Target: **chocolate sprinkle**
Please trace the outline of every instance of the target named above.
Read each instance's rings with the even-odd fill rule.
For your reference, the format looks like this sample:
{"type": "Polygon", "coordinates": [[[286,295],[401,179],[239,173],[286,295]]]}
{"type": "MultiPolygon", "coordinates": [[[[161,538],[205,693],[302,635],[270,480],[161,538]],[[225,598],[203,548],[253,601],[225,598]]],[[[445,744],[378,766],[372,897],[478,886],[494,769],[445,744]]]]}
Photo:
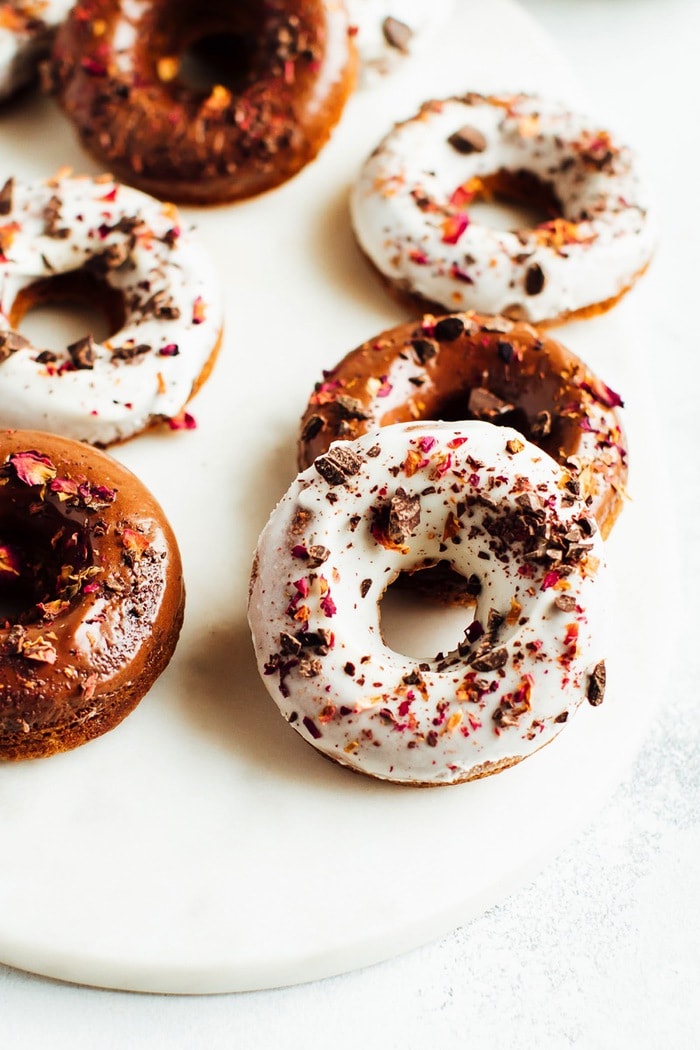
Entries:
{"type": "Polygon", "coordinates": [[[317,458],[314,463],[315,468],[320,475],[332,486],[346,483],[348,478],[358,473],[362,464],[362,459],[346,447],[333,448],[327,453],[317,458]]]}
{"type": "Polygon", "coordinates": [[[587,699],[592,706],[598,706],[603,702],[606,684],[606,667],[604,661],[600,661],[596,666],[589,677],[587,691],[587,699]]]}
{"type": "Polygon", "coordinates": [[[487,143],[485,136],[477,129],[468,125],[466,125],[448,137],[448,143],[461,154],[470,154],[476,152],[482,152],[486,149],[487,143]]]}

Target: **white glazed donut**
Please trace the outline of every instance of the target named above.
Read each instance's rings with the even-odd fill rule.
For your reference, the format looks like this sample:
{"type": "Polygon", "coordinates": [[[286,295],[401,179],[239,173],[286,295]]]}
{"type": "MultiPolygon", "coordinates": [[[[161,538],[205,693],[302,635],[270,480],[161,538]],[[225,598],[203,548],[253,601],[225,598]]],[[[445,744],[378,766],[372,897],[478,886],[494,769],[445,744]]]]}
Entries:
{"type": "Polygon", "coordinates": [[[132,436],[159,419],[168,419],[173,427],[192,424],[183,412],[186,402],[208,373],[218,347],[222,326],[222,298],[216,269],[189,230],[182,229],[176,209],[104,176],[96,178],[60,176],[48,181],[22,184],[9,180],[0,193],[0,419],[2,427],[41,429],[103,446],[132,436]],[[59,300],[64,296],[69,299],[98,298],[117,331],[101,345],[88,336],[57,354],[33,346],[16,331],[23,315],[37,302],[59,300]]]}
{"type": "Polygon", "coordinates": [[[39,61],[47,53],[55,29],[65,18],[73,5],[74,0],[11,0],[11,2],[0,2],[0,100],[4,99],[32,80],[36,74],[39,61]]]}
{"type": "Polygon", "coordinates": [[[360,58],[362,74],[388,74],[406,57],[423,47],[447,21],[454,7],[454,0],[350,0],[346,0],[351,26],[360,58]]]}
{"type": "Polygon", "coordinates": [[[330,758],[369,775],[406,784],[426,785],[454,783],[487,775],[518,762],[551,740],[586,696],[595,705],[602,699],[605,666],[601,659],[601,594],[602,540],[567,472],[513,430],[481,422],[390,425],[352,442],[338,442],[296,479],[273,513],[260,538],[251,583],[249,618],[261,675],[284,716],[305,739],[330,758]],[[454,652],[424,662],[403,656],[383,644],[378,603],[387,587],[400,573],[433,564],[444,559],[469,580],[477,596],[473,610],[465,609],[465,640],[454,652]]]}
{"type": "Polygon", "coordinates": [[[501,98],[474,95],[426,103],[417,116],[395,127],[364,164],[352,194],[352,219],[358,242],[374,266],[399,290],[450,310],[467,308],[539,323],[606,309],[633,284],[650,260],[655,240],[647,196],[634,155],[588,118],[571,112],[558,103],[526,95],[501,98]],[[531,200],[533,194],[552,203],[559,216],[529,230],[503,231],[469,219],[469,204],[499,187],[504,194],[531,200]]]}

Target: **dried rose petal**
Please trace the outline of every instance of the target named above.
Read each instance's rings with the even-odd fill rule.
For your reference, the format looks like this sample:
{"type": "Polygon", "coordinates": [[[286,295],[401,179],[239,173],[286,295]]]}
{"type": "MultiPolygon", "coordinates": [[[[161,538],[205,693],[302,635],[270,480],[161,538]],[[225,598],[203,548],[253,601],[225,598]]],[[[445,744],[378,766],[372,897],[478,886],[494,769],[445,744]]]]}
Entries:
{"type": "Polygon", "coordinates": [[[168,425],[171,430],[191,430],[196,429],[197,425],[195,418],[183,409],[177,416],[168,419],[168,425]]]}
{"type": "Polygon", "coordinates": [[[9,457],[9,462],[13,466],[20,481],[30,486],[43,484],[56,476],[57,469],[49,458],[35,451],[27,451],[14,454],[9,457]]]}
{"type": "Polygon", "coordinates": [[[198,296],[195,300],[193,305],[192,322],[194,324],[200,324],[205,320],[206,314],[206,305],[202,297],[198,296]]]}
{"type": "Polygon", "coordinates": [[[141,557],[150,544],[148,537],[136,531],[129,528],[124,528],[122,535],[122,543],[125,549],[138,561],[141,557]]]}
{"type": "Polygon", "coordinates": [[[463,234],[470,224],[469,216],[463,212],[456,215],[450,216],[443,221],[442,226],[442,242],[451,245],[457,244],[463,234]]]}

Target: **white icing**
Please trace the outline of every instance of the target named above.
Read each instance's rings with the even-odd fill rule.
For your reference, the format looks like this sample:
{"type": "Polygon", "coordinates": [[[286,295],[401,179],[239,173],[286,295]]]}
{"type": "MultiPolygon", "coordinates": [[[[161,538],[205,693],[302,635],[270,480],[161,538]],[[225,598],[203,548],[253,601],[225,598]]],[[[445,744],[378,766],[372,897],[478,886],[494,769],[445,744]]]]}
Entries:
{"type": "Polygon", "coordinates": [[[486,313],[508,313],[534,323],[603,302],[621,293],[649,262],[655,238],[648,197],[634,154],[626,147],[617,148],[610,163],[598,168],[587,159],[582,145],[597,140],[603,152],[607,134],[587,117],[571,113],[558,103],[528,96],[515,96],[505,108],[479,96],[427,104],[418,116],[394,128],[362,167],[352,195],[352,220],[359,243],[379,271],[402,288],[449,309],[473,308],[486,313]],[[456,190],[473,178],[501,171],[525,170],[552,185],[566,220],[577,225],[576,234],[583,241],[557,246],[541,242],[543,230],[502,231],[472,220],[452,244],[446,242],[445,220],[461,210],[449,202],[456,190]],[[487,139],[482,152],[460,153],[447,140],[466,125],[476,129],[487,139]],[[538,294],[526,293],[526,275],[533,266],[540,266],[546,282],[538,294]],[[419,207],[418,198],[431,203],[419,207]]]}
{"type": "Polygon", "coordinates": [[[361,63],[363,77],[370,79],[373,74],[385,74],[395,68],[407,54],[412,54],[424,47],[447,21],[454,7],[454,0],[353,0],[347,0],[350,23],[355,31],[355,39],[361,63]],[[405,52],[390,43],[384,28],[387,18],[392,18],[406,26],[410,32],[410,38],[405,52]]]}
{"type": "Polygon", "coordinates": [[[73,369],[67,349],[52,364],[36,361],[41,348],[30,346],[16,351],[0,363],[1,423],[6,427],[37,428],[102,445],[135,435],[159,417],[174,418],[180,413],[217,342],[222,328],[222,296],[216,270],[190,230],[182,229],[175,207],[105,178],[67,177],[45,182],[13,185],[11,212],[0,220],[0,233],[7,230],[3,262],[0,254],[0,333],[10,327],[9,314],[19,293],[39,279],[78,270],[108,249],[127,251],[126,264],[106,272],[105,281],[124,296],[126,324],[103,344],[95,344],[95,361],[92,369],[73,369]],[[68,236],[52,236],[47,232],[46,209],[53,196],[61,203],[55,229],[68,229],[68,236]],[[112,357],[117,348],[141,345],[151,348],[128,361],[112,357]],[[158,317],[144,305],[159,293],[166,308],[158,317]],[[160,352],[175,345],[179,353],[160,352]],[[124,219],[127,228],[114,229],[124,219]],[[134,229],[131,221],[136,217],[140,224],[134,229]]]}
{"type": "Polygon", "coordinates": [[[424,422],[389,426],[330,448],[358,453],[361,467],[342,484],[329,485],[314,465],[298,476],[273,513],[259,540],[249,605],[249,618],[262,679],[283,714],[305,739],[332,759],[377,777],[405,783],[450,783],[470,778],[485,764],[524,758],[551,740],[587,694],[590,673],[602,657],[602,541],[594,525],[589,550],[569,575],[553,573],[553,563],[527,557],[521,542],[513,538],[504,553],[493,538],[501,526],[522,520],[517,498],[526,490],[550,507],[547,519],[563,523],[565,532],[587,514],[583,503],[566,492],[566,474],[551,458],[512,430],[481,422],[453,423],[424,422]],[[464,577],[478,576],[482,589],[473,608],[465,608],[465,631],[475,620],[486,626],[490,609],[507,617],[492,646],[508,652],[502,670],[475,670],[469,663],[475,647],[424,663],[390,650],[382,640],[378,604],[385,589],[402,570],[446,558],[464,577]],[[373,534],[377,506],[386,505],[401,487],[410,498],[420,496],[420,521],[395,549],[387,549],[373,534]],[[333,632],[327,651],[305,647],[300,655],[318,662],[310,668],[283,651],[282,634],[295,636],[300,630],[333,632]],[[330,552],[322,564],[309,566],[304,552],[317,545],[330,552]],[[554,601],[565,594],[575,599],[576,611],[563,611],[554,601]],[[517,694],[523,710],[514,714],[507,697],[517,694]],[[464,683],[470,678],[478,682],[479,696],[464,683]],[[462,523],[453,542],[454,518],[462,523]],[[410,454],[415,473],[405,470],[410,454]],[[361,584],[372,581],[364,598],[361,584]],[[378,445],[379,456],[367,455],[378,445]]]}
{"type": "Polygon", "coordinates": [[[54,31],[65,18],[73,5],[73,0],[15,0],[9,3],[0,3],[0,99],[4,99],[32,80],[36,74],[39,61],[47,52],[54,31]]]}

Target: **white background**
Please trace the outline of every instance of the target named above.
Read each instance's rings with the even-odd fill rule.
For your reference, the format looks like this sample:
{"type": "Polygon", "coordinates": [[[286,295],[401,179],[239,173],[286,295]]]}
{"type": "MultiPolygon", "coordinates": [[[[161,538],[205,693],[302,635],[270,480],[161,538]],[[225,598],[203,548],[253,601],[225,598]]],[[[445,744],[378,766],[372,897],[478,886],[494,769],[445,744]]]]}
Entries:
{"type": "MultiPolygon", "coordinates": [[[[366,1048],[620,1048],[695,1047],[700,1045],[700,728],[693,605],[700,578],[698,472],[694,421],[700,392],[698,327],[691,319],[699,298],[697,254],[700,238],[696,185],[700,168],[700,78],[696,50],[700,35],[700,4],[692,0],[529,0],[524,5],[546,26],[581,77],[593,107],[638,147],[656,182],[663,213],[663,243],[649,275],[633,294],[640,355],[650,361],[657,388],[657,417],[648,421],[666,445],[658,485],[658,516],[676,513],[682,561],[681,608],[671,607],[663,594],[649,594],[661,622],[672,618],[680,642],[676,651],[659,650],[653,638],[640,638],[639,658],[664,666],[667,683],[663,707],[633,771],[590,829],[531,885],[440,942],[372,969],[310,985],[277,991],[204,998],[137,996],[78,988],[0,968],[0,1046],[15,1048],[205,1047],[366,1048]]],[[[649,542],[654,544],[654,521],[649,521],[649,542]]]]}

